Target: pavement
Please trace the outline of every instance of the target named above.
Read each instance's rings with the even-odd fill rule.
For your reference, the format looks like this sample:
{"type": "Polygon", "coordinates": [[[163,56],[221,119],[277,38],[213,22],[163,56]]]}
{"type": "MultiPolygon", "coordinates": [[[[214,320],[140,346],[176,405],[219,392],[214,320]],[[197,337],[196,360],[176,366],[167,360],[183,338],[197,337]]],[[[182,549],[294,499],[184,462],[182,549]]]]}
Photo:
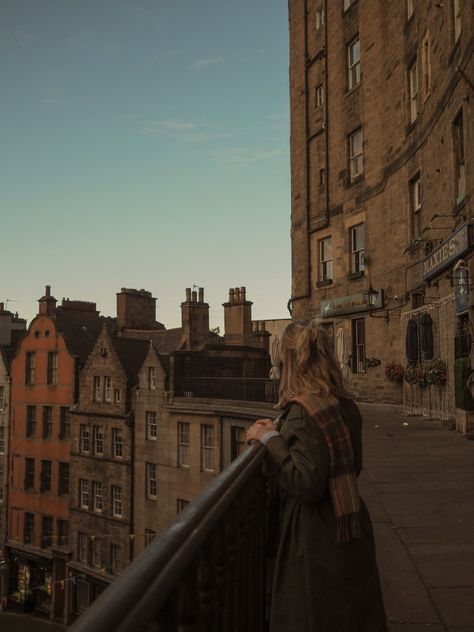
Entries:
{"type": "Polygon", "coordinates": [[[47,620],[19,613],[7,612],[0,612],[0,632],[30,632],[34,629],[34,632],[63,632],[66,628],[58,624],[53,623],[47,620]]]}
{"type": "Polygon", "coordinates": [[[364,420],[364,469],[360,477],[360,491],[371,513],[376,538],[378,563],[388,620],[391,632],[474,632],[474,442],[459,433],[444,429],[440,421],[403,415],[399,406],[359,404],[364,420]]]}

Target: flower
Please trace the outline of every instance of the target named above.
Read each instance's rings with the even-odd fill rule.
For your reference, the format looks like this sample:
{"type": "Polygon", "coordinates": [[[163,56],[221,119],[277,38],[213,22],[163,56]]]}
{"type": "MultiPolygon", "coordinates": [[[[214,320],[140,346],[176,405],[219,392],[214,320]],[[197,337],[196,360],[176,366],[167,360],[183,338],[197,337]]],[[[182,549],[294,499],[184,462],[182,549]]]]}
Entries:
{"type": "Polygon", "coordinates": [[[366,369],[369,368],[375,367],[379,365],[380,365],[381,361],[378,359],[374,357],[367,357],[364,362],[364,366],[366,369]]]}
{"type": "Polygon", "coordinates": [[[394,362],[389,362],[385,365],[384,369],[386,377],[390,380],[398,382],[402,382],[404,377],[405,372],[403,366],[394,362]]]}

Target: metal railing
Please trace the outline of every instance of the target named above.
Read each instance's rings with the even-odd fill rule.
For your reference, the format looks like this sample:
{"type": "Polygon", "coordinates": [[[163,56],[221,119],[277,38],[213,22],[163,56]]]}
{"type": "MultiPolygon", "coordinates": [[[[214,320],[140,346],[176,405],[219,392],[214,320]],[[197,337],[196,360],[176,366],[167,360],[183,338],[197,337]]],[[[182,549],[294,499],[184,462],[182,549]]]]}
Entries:
{"type": "Polygon", "coordinates": [[[265,628],[265,524],[266,484],[260,468],[265,450],[261,444],[253,444],[210,484],[203,493],[180,513],[171,526],[134,561],[125,570],[68,630],[72,632],[175,632],[179,631],[262,632],[265,628]]]}
{"type": "Polygon", "coordinates": [[[228,399],[240,401],[248,401],[276,403],[278,399],[279,380],[275,380],[262,378],[208,377],[186,377],[178,379],[173,393],[177,396],[222,399],[228,399]]]}

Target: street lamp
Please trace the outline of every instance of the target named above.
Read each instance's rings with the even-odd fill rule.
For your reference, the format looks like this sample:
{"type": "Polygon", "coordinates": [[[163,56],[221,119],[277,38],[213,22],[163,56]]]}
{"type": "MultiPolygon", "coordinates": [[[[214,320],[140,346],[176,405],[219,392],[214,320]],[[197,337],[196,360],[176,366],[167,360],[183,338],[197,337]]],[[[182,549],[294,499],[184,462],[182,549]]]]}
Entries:
{"type": "Polygon", "coordinates": [[[384,315],[373,315],[372,310],[376,305],[378,298],[379,292],[373,288],[371,282],[368,289],[363,292],[365,298],[366,304],[369,309],[369,316],[373,318],[384,318],[388,325],[389,319],[389,314],[388,309],[384,315]]]}

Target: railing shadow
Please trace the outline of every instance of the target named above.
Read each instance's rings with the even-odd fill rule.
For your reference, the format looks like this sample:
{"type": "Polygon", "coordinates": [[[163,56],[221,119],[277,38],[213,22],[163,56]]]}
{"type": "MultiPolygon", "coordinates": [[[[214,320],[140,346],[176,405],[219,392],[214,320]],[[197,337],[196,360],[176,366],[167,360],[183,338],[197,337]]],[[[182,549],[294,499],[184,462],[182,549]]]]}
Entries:
{"type": "Polygon", "coordinates": [[[69,629],[72,632],[208,632],[261,632],[265,630],[266,588],[265,549],[266,482],[261,470],[265,450],[261,444],[254,444],[230,464],[175,520],[169,528],[136,559],[125,570],[69,629]]]}

